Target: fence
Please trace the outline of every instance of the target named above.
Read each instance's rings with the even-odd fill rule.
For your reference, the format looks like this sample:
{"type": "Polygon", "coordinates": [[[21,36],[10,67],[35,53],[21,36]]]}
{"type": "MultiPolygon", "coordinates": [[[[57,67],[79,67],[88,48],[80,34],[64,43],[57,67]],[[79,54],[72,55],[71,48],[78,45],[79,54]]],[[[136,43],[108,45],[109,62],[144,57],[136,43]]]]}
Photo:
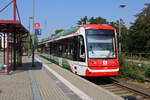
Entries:
{"type": "Polygon", "coordinates": [[[150,53],[134,53],[124,52],[122,53],[126,56],[127,60],[133,62],[143,64],[147,64],[145,65],[150,64],[150,53]]]}

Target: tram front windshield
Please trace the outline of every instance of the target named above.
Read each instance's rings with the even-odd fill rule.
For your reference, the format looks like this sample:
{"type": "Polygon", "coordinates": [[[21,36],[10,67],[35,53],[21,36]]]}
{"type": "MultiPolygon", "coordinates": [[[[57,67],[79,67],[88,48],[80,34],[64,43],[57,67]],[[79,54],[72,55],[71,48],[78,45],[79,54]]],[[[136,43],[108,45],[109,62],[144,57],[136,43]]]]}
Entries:
{"type": "Polygon", "coordinates": [[[96,59],[101,58],[99,59],[105,58],[103,59],[110,58],[115,58],[116,56],[115,50],[115,46],[114,31],[112,30],[108,30],[92,29],[86,29],[85,32],[86,32],[87,40],[88,58],[91,59],[96,59]]]}

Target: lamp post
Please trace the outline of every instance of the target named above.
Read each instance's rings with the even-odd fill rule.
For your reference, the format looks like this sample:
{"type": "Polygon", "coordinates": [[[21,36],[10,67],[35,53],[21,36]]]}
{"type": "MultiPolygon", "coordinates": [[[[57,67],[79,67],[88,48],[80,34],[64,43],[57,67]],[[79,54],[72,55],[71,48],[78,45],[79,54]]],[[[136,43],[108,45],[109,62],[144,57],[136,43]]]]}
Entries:
{"type": "MultiPolygon", "coordinates": [[[[119,44],[119,52],[121,52],[121,17],[119,20],[119,41],[120,39],[119,44]]],[[[120,7],[121,8],[123,8],[127,6],[125,4],[121,4],[120,7]]]]}
{"type": "Polygon", "coordinates": [[[32,0],[32,25],[33,23],[32,28],[33,28],[32,33],[32,67],[34,67],[34,14],[35,2],[36,1],[32,0]]]}
{"type": "Polygon", "coordinates": [[[30,47],[30,20],[34,17],[29,17],[29,27],[28,40],[28,58],[30,55],[30,51],[29,53],[30,47]]]}

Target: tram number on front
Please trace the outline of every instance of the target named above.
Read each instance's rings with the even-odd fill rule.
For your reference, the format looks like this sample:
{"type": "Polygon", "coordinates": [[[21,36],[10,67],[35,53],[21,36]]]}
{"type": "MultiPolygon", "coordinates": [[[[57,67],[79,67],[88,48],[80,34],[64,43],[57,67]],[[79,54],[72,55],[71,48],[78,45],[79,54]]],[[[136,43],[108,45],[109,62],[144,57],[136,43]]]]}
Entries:
{"type": "Polygon", "coordinates": [[[103,62],[103,65],[107,65],[108,63],[105,59],[103,62]]]}

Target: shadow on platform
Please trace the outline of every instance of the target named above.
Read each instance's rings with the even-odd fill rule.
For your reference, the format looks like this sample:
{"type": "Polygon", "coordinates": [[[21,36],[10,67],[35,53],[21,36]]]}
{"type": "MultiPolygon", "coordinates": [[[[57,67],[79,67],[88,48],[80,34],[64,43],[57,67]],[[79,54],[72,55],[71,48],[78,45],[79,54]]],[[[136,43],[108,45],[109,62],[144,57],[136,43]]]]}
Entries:
{"type": "Polygon", "coordinates": [[[33,70],[41,70],[43,65],[41,62],[39,62],[35,61],[34,64],[33,68],[32,66],[32,62],[26,62],[21,65],[23,66],[17,66],[17,69],[15,71],[14,70],[12,74],[14,74],[26,71],[33,70]]]}

